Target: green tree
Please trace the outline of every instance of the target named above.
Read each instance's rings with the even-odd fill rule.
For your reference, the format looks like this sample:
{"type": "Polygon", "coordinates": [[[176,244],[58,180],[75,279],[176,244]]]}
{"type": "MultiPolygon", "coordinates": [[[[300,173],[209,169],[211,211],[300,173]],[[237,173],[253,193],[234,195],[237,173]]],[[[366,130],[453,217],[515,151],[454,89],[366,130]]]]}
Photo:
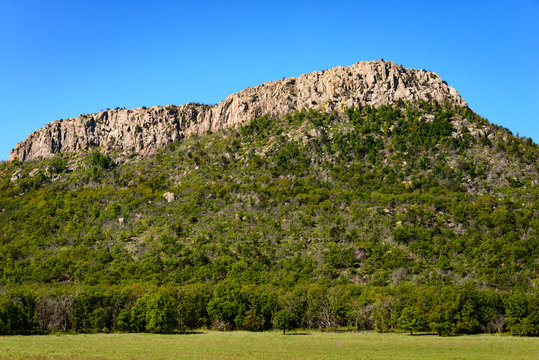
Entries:
{"type": "Polygon", "coordinates": [[[208,322],[208,314],[207,307],[211,294],[208,286],[204,284],[197,284],[195,285],[185,286],[180,289],[178,296],[178,320],[180,329],[194,329],[210,325],[208,322]]]}
{"type": "Polygon", "coordinates": [[[401,328],[405,330],[409,330],[412,336],[414,330],[419,331],[424,329],[426,325],[425,320],[421,315],[418,309],[412,306],[410,306],[403,309],[400,316],[397,320],[397,325],[401,328]]]}
{"type": "Polygon", "coordinates": [[[237,284],[229,282],[224,282],[216,286],[213,297],[208,304],[208,313],[215,324],[221,324],[218,328],[229,329],[234,329],[236,325],[241,325],[241,321],[243,317],[245,307],[244,300],[241,293],[240,288],[237,284]]]}
{"type": "Polygon", "coordinates": [[[154,333],[162,333],[169,332],[177,328],[177,305],[174,298],[169,293],[163,292],[159,292],[148,296],[146,303],[146,331],[154,333]]]}
{"type": "Polygon", "coordinates": [[[524,336],[535,335],[539,335],[539,297],[533,295],[520,292],[514,292],[505,299],[506,317],[508,330],[514,335],[524,336]]]}
{"type": "Polygon", "coordinates": [[[131,311],[131,327],[136,331],[145,331],[153,333],[163,333],[170,332],[177,328],[178,324],[178,306],[177,301],[173,298],[171,294],[165,291],[160,291],[154,294],[148,294],[138,299],[131,311]]]}
{"type": "Polygon", "coordinates": [[[248,311],[247,311],[243,320],[242,325],[243,328],[250,331],[260,331],[264,329],[264,317],[258,313],[255,307],[253,307],[248,311]]]}
{"type": "Polygon", "coordinates": [[[440,304],[435,307],[431,313],[429,317],[429,326],[431,330],[435,332],[440,336],[447,334],[451,332],[451,322],[449,318],[449,315],[446,308],[445,308],[444,304],[440,304]]]}
{"type": "Polygon", "coordinates": [[[110,157],[106,155],[101,154],[97,149],[90,154],[89,159],[90,164],[94,165],[102,169],[107,169],[112,166],[112,161],[110,157]]]}
{"type": "Polygon", "coordinates": [[[286,330],[290,330],[296,328],[297,326],[297,316],[293,313],[290,312],[286,310],[280,310],[275,314],[274,321],[276,328],[281,329],[283,330],[283,334],[285,334],[286,330]]]}

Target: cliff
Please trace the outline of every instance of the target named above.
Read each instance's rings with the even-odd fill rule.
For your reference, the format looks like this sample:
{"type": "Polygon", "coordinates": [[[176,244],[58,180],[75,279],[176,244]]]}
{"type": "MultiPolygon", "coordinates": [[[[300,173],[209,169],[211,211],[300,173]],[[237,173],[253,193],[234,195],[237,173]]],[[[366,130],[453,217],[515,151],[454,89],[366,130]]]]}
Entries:
{"type": "Polygon", "coordinates": [[[197,104],[155,106],[150,108],[116,109],[54,121],[29,135],[27,139],[17,144],[10,154],[9,160],[27,161],[50,157],[59,152],[69,152],[102,146],[105,150],[120,150],[145,154],[151,154],[161,147],[190,135],[232,127],[264,114],[278,115],[287,113],[296,109],[313,108],[331,111],[367,104],[378,106],[403,101],[436,100],[441,103],[448,101],[460,106],[467,106],[466,102],[436,74],[429,71],[405,68],[392,62],[376,61],[363,61],[347,67],[336,67],[331,69],[266,83],[245,89],[212,106],[197,104]]]}

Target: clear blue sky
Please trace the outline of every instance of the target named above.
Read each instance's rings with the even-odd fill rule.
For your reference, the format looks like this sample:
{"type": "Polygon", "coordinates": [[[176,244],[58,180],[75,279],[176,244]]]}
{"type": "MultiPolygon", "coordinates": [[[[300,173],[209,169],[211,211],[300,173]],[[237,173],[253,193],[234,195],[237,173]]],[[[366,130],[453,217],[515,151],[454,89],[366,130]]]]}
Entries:
{"type": "Polygon", "coordinates": [[[471,108],[491,121],[539,142],[539,2],[534,0],[490,1],[208,1],[54,1],[0,0],[0,159],[7,159],[11,149],[31,132],[54,120],[102,110],[106,108],[180,104],[192,101],[215,104],[231,93],[267,81],[356,62],[383,58],[410,67],[436,71],[467,100],[471,108]]]}

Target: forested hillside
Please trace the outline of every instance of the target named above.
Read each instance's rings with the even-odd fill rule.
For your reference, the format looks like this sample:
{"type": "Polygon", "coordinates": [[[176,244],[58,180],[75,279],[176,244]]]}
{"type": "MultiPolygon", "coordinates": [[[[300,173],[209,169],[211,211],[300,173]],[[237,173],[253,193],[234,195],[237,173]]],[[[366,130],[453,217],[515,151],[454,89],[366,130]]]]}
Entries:
{"type": "Polygon", "coordinates": [[[164,147],[153,156],[96,150],[59,154],[48,160],[21,163],[17,161],[0,164],[0,192],[0,333],[43,332],[54,330],[101,331],[165,331],[203,327],[260,330],[276,327],[275,316],[280,309],[289,313],[291,326],[327,329],[347,327],[360,329],[434,331],[440,334],[506,330],[519,335],[539,335],[538,261],[539,257],[539,149],[536,144],[488,122],[466,107],[423,101],[416,104],[405,103],[344,109],[340,112],[297,111],[281,117],[262,116],[241,127],[191,137],[164,147]]]}

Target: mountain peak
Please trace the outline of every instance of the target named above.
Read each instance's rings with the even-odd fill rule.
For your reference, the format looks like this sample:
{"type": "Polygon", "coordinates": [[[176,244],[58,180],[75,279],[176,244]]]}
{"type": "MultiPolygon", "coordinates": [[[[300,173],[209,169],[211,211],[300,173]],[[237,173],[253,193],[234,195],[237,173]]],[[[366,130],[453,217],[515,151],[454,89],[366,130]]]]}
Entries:
{"type": "Polygon", "coordinates": [[[460,106],[468,106],[456,90],[449,86],[435,73],[426,70],[408,69],[392,62],[380,60],[376,61],[362,61],[350,66],[340,66],[299,76],[264,83],[230,95],[224,100],[213,106],[192,103],[178,106],[172,105],[108,110],[67,119],[57,120],[30,134],[27,139],[17,144],[10,154],[9,160],[28,161],[51,157],[56,153],[83,150],[95,147],[102,147],[107,150],[119,150],[144,154],[151,154],[161,147],[190,135],[204,133],[237,126],[264,114],[281,115],[300,109],[316,109],[339,112],[347,108],[368,105],[376,106],[401,102],[437,101],[441,103],[448,102],[460,106]]]}

